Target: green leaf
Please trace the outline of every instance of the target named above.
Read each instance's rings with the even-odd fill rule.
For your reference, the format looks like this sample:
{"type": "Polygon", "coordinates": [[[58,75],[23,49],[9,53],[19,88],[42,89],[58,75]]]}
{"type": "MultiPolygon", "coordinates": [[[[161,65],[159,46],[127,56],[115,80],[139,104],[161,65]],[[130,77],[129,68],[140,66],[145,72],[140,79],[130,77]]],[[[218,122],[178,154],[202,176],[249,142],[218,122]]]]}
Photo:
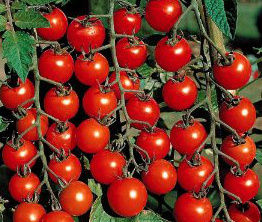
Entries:
{"type": "Polygon", "coordinates": [[[256,152],[256,159],[262,166],[262,150],[261,149],[257,149],[256,152]]]}
{"type": "Polygon", "coordinates": [[[43,5],[51,3],[57,1],[55,0],[21,0],[24,2],[30,5],[43,5]]]}
{"type": "Polygon", "coordinates": [[[256,202],[257,204],[260,208],[262,211],[262,198],[261,200],[257,200],[256,202]]]}
{"type": "Polygon", "coordinates": [[[176,122],[181,119],[181,118],[183,114],[182,112],[163,112],[160,114],[160,118],[164,121],[165,126],[169,129],[171,129],[176,122]]]}
{"type": "Polygon", "coordinates": [[[2,116],[0,116],[0,132],[2,132],[6,130],[10,123],[9,121],[4,120],[2,116]]]}
{"type": "Polygon", "coordinates": [[[7,21],[6,17],[5,17],[1,15],[0,16],[0,32],[6,30],[6,25],[7,21]]]}
{"type": "Polygon", "coordinates": [[[226,13],[227,19],[229,26],[232,37],[233,38],[235,37],[237,25],[238,11],[237,1],[235,0],[224,0],[224,4],[226,13]]]}
{"type": "Polygon", "coordinates": [[[155,69],[151,67],[146,63],[145,63],[137,69],[138,74],[139,74],[143,77],[148,77],[152,75],[155,71],[155,69]]]}
{"type": "Polygon", "coordinates": [[[10,67],[14,69],[23,82],[27,77],[29,70],[30,67],[32,63],[32,57],[34,49],[33,45],[35,44],[34,40],[31,36],[24,32],[18,31],[19,32],[6,31],[3,36],[4,39],[3,44],[3,55],[7,60],[8,63],[10,67]]]}
{"type": "Polygon", "coordinates": [[[74,222],[79,222],[79,218],[78,217],[74,217],[73,216],[74,222]]]}
{"type": "MultiPolygon", "coordinates": [[[[218,111],[218,107],[217,96],[216,91],[213,87],[211,94],[212,92],[212,97],[211,95],[212,100],[212,104],[214,111],[218,111]]],[[[204,90],[200,90],[199,92],[198,90],[198,95],[196,103],[197,104],[204,100],[206,97],[206,91],[204,90]]],[[[200,106],[205,108],[207,107],[205,106],[200,106]]]]}
{"type": "Polygon", "coordinates": [[[249,83],[242,88],[238,91],[238,95],[246,97],[250,99],[252,103],[253,103],[257,102],[261,100],[261,95],[257,90],[261,88],[262,80],[261,78],[259,78],[249,83]]]}
{"type": "Polygon", "coordinates": [[[83,157],[82,155],[80,160],[83,162],[83,165],[86,170],[90,170],[90,165],[89,161],[87,157],[83,155],[83,157]]]}
{"type": "Polygon", "coordinates": [[[0,4],[0,13],[2,13],[6,11],[6,7],[5,4],[0,4]]]}
{"type": "Polygon", "coordinates": [[[18,10],[22,9],[25,10],[27,6],[24,2],[23,2],[16,1],[12,3],[11,8],[13,10],[18,10]]]}
{"type": "Polygon", "coordinates": [[[220,206],[220,198],[219,194],[217,190],[213,190],[209,195],[208,193],[208,197],[214,209],[215,208],[216,208],[220,206]]]}
{"type": "Polygon", "coordinates": [[[95,182],[95,180],[93,179],[88,179],[88,185],[92,192],[98,196],[99,197],[100,195],[101,197],[103,193],[102,192],[102,188],[100,184],[95,182]]]}

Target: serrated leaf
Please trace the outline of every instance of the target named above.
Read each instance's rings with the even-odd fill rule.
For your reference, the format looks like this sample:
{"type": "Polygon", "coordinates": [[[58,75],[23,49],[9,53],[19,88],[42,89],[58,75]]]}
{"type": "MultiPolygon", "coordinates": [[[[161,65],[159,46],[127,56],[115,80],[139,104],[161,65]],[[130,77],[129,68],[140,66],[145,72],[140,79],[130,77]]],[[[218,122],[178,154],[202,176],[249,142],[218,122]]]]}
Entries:
{"type": "Polygon", "coordinates": [[[6,31],[6,26],[7,20],[4,16],[0,15],[0,32],[4,31],[5,29],[6,31]]]}
{"type": "Polygon", "coordinates": [[[11,8],[13,10],[27,9],[26,8],[27,5],[23,2],[16,1],[12,3],[11,8]]]}
{"type": "Polygon", "coordinates": [[[237,24],[238,13],[237,2],[236,0],[224,0],[224,4],[226,13],[227,19],[229,26],[232,37],[233,38],[235,37],[237,24]]]}
{"type": "Polygon", "coordinates": [[[3,119],[4,118],[0,116],[0,132],[2,132],[6,130],[10,123],[10,122],[3,119]]]}
{"type": "MultiPolygon", "coordinates": [[[[211,97],[212,101],[212,106],[214,110],[214,111],[218,111],[218,106],[217,97],[216,90],[214,89],[212,89],[212,93],[211,97]]],[[[200,90],[199,92],[198,90],[198,95],[196,103],[197,104],[203,101],[206,97],[206,91],[204,90],[200,90]]],[[[205,108],[207,107],[203,105],[201,107],[205,108]]]]}
{"type": "Polygon", "coordinates": [[[83,165],[86,170],[90,170],[90,163],[87,157],[85,156],[81,156],[81,160],[83,163],[83,165]]]}
{"type": "Polygon", "coordinates": [[[257,204],[260,208],[262,211],[262,198],[261,200],[257,200],[256,202],[257,204]]]}
{"type": "Polygon", "coordinates": [[[262,150],[261,149],[257,149],[256,152],[256,159],[262,166],[262,150]]]}
{"type": "Polygon", "coordinates": [[[43,5],[51,3],[57,1],[55,0],[21,0],[24,2],[30,5],[43,5]]]}
{"type": "Polygon", "coordinates": [[[6,7],[5,4],[0,4],[0,13],[2,13],[6,11],[6,7]]]}
{"type": "Polygon", "coordinates": [[[99,197],[103,195],[101,194],[103,194],[101,185],[98,183],[96,183],[94,179],[88,179],[88,185],[92,192],[98,196],[99,197]]]}
{"type": "Polygon", "coordinates": [[[162,112],[160,115],[160,117],[163,121],[165,125],[168,129],[171,129],[176,122],[182,118],[183,113],[181,112],[162,112]]]}
{"type": "Polygon", "coordinates": [[[149,65],[145,63],[136,70],[138,74],[139,74],[143,77],[148,77],[152,75],[155,71],[155,69],[149,66],[149,65]]]}

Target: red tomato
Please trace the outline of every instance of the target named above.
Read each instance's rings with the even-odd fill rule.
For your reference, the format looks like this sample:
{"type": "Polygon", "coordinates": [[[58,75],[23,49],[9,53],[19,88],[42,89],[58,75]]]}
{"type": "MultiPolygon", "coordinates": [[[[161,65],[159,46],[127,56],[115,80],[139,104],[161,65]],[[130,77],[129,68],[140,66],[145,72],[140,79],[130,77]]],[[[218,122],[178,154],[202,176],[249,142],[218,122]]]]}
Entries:
{"type": "Polygon", "coordinates": [[[83,152],[88,153],[96,153],[102,150],[106,147],[109,142],[110,138],[110,132],[108,127],[101,124],[91,117],[90,119],[85,120],[78,126],[77,131],[77,145],[83,152]]]}
{"type": "Polygon", "coordinates": [[[112,210],[119,215],[125,217],[130,217],[134,216],[138,214],[143,210],[146,205],[147,199],[147,192],[145,187],[143,183],[139,180],[135,178],[124,178],[126,179],[116,180],[109,186],[107,193],[107,196],[109,204],[112,210]]]}
{"type": "Polygon", "coordinates": [[[67,34],[67,38],[69,43],[76,51],[80,52],[83,50],[87,53],[89,52],[90,48],[94,49],[100,47],[103,43],[105,39],[105,29],[101,21],[97,18],[88,18],[88,16],[79,16],[79,17],[71,22],[68,28],[67,34]]]}
{"type": "Polygon", "coordinates": [[[48,213],[43,216],[41,220],[41,222],[74,222],[74,220],[71,215],[63,211],[54,211],[49,213],[48,213]]]}
{"type": "Polygon", "coordinates": [[[215,219],[215,222],[225,222],[221,219],[217,219],[219,218],[215,219]]]}

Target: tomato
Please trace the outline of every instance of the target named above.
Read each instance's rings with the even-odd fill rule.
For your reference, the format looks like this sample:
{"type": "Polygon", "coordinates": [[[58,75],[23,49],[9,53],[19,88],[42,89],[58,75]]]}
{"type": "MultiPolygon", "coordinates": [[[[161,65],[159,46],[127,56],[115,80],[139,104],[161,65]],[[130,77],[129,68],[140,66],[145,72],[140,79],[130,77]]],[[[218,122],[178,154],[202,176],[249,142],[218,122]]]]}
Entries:
{"type": "MultiPolygon", "coordinates": [[[[231,173],[232,172],[227,173],[224,179],[224,188],[230,192],[238,196],[242,201],[242,203],[244,203],[248,201],[254,197],[257,193],[260,186],[260,184],[259,179],[257,175],[253,170],[249,169],[241,176],[236,176],[231,173]]],[[[231,199],[235,199],[233,197],[229,196],[231,199]]]]}
{"type": "Polygon", "coordinates": [[[48,213],[43,216],[41,220],[41,222],[74,222],[74,220],[71,215],[63,211],[54,211],[49,213],[48,213]]]}
{"type": "MultiPolygon", "coordinates": [[[[242,133],[247,131],[251,129],[253,126],[255,122],[256,118],[256,111],[254,106],[250,101],[249,99],[245,98],[239,98],[240,100],[239,104],[235,106],[230,106],[225,102],[223,102],[220,108],[219,112],[219,116],[221,120],[236,130],[237,132],[242,133]]],[[[239,97],[235,97],[236,100],[239,97]]]]}
{"type": "Polygon", "coordinates": [[[156,47],[155,50],[155,59],[158,65],[163,69],[167,71],[174,72],[178,71],[178,70],[184,66],[189,62],[190,62],[192,52],[189,44],[186,39],[179,37],[178,42],[177,42],[173,45],[170,43],[168,43],[168,37],[164,37],[158,42],[156,47]]]}
{"type": "Polygon", "coordinates": [[[59,199],[62,209],[68,213],[73,216],[79,216],[85,214],[91,207],[93,199],[93,195],[89,187],[84,183],[80,181],[72,181],[60,194],[59,199]]]}
{"type": "Polygon", "coordinates": [[[148,191],[149,191],[155,194],[160,195],[165,194],[169,192],[175,187],[177,180],[177,173],[175,168],[171,163],[166,160],[162,159],[159,159],[150,164],[147,172],[143,172],[142,176],[142,180],[146,187],[148,191]]]}
{"type": "MultiPolygon", "coordinates": [[[[129,117],[133,120],[141,121],[149,123],[153,127],[157,122],[160,116],[160,109],[158,103],[152,98],[139,98],[138,96],[134,96],[127,102],[126,107],[129,117]]],[[[133,123],[132,126],[138,129],[142,129],[147,127],[147,124],[133,123]]]]}
{"type": "Polygon", "coordinates": [[[221,219],[217,219],[219,218],[215,219],[215,222],[225,222],[221,219]]]}
{"type": "Polygon", "coordinates": [[[114,28],[116,33],[121,34],[126,34],[130,35],[138,33],[141,27],[142,22],[141,15],[137,12],[136,11],[132,12],[132,11],[133,10],[129,11],[125,8],[121,8],[114,12],[113,20],[114,18],[114,28]]]}
{"type": "Polygon", "coordinates": [[[101,124],[91,117],[90,119],[85,120],[78,126],[77,131],[77,145],[83,152],[88,153],[96,153],[102,150],[106,147],[109,142],[110,138],[110,132],[108,127],[101,124]]]}
{"type": "Polygon", "coordinates": [[[49,127],[47,132],[46,135],[46,139],[47,141],[58,149],[63,149],[67,154],[70,150],[71,152],[76,146],[77,141],[76,140],[76,128],[74,124],[70,122],[67,122],[66,125],[60,127],[60,125],[56,123],[54,123],[49,127]]]}
{"type": "Polygon", "coordinates": [[[194,120],[193,124],[189,125],[190,126],[185,127],[183,121],[179,120],[173,127],[170,134],[170,140],[173,147],[176,150],[181,154],[184,155],[192,155],[201,145],[205,140],[207,136],[206,130],[205,129],[203,125],[199,122],[195,120],[194,120]]]}
{"type": "MultiPolygon", "coordinates": [[[[202,186],[202,184],[206,181],[213,171],[214,167],[211,161],[205,157],[204,156],[200,156],[200,158],[199,165],[194,166],[196,165],[190,164],[188,162],[188,160],[184,159],[180,164],[177,170],[178,178],[178,182],[179,184],[184,190],[189,191],[193,191],[197,193],[201,190],[202,186]]],[[[214,175],[208,182],[206,187],[205,188],[209,187],[212,183],[214,179],[214,175]]]]}
{"type": "MultiPolygon", "coordinates": [[[[34,97],[34,86],[30,80],[28,79],[26,79],[24,84],[20,78],[18,81],[18,86],[12,88],[4,84],[1,85],[0,90],[0,99],[4,106],[8,109],[12,109],[12,110],[16,109],[19,105],[28,100],[34,97]]],[[[27,108],[32,105],[32,102],[30,102],[23,106],[23,107],[27,108]]]]}
{"type": "Polygon", "coordinates": [[[178,197],[178,198],[176,202],[175,201],[174,212],[174,218],[175,216],[177,222],[210,222],[213,214],[212,206],[208,198],[196,198],[190,193],[185,193],[178,197]]]}
{"type": "Polygon", "coordinates": [[[79,100],[78,96],[74,90],[72,90],[68,91],[65,95],[59,95],[59,94],[56,88],[51,88],[46,94],[44,98],[44,108],[46,112],[54,117],[60,119],[58,120],[64,121],[68,120],[72,118],[77,114],[79,107],[79,100]]]}
{"type": "MultiPolygon", "coordinates": [[[[19,134],[20,134],[29,128],[30,128],[32,124],[35,124],[37,117],[37,113],[35,108],[31,108],[26,111],[26,115],[20,119],[16,121],[16,128],[19,134]]],[[[37,128],[38,127],[34,127],[23,136],[24,139],[27,140],[38,140],[39,138],[37,128]]],[[[40,118],[40,123],[42,136],[44,136],[46,133],[48,129],[48,117],[44,116],[46,115],[41,115],[40,118]]]]}
{"type": "Polygon", "coordinates": [[[197,98],[197,92],[198,92],[196,84],[190,77],[186,76],[185,76],[184,80],[180,82],[172,79],[168,80],[165,84],[162,91],[163,98],[165,102],[168,106],[169,107],[175,110],[180,111],[190,108],[195,102],[197,98]]]}
{"type": "MultiPolygon", "coordinates": [[[[166,132],[163,130],[159,128],[155,127],[152,131],[144,130],[142,130],[137,138],[136,143],[136,145],[146,151],[148,155],[151,160],[156,160],[160,159],[165,158],[168,153],[170,149],[170,141],[168,136],[166,132]]],[[[144,152],[138,150],[140,154],[141,154],[143,158],[147,158],[144,152]]]]}
{"type": "Polygon", "coordinates": [[[96,86],[91,86],[85,93],[83,99],[83,106],[85,113],[91,117],[95,117],[101,119],[112,112],[117,106],[117,99],[113,91],[108,90],[106,89],[102,89],[102,91],[96,86]]]}
{"type": "Polygon", "coordinates": [[[120,153],[116,152],[112,152],[108,150],[103,150],[94,155],[90,163],[90,170],[93,177],[96,180],[100,183],[105,184],[110,184],[115,180],[121,177],[123,173],[123,169],[126,163],[125,159],[120,153]]]}
{"type": "Polygon", "coordinates": [[[16,174],[10,179],[9,186],[9,192],[13,199],[19,202],[23,202],[25,199],[34,197],[33,196],[35,191],[40,194],[41,190],[41,189],[36,190],[40,184],[40,180],[39,179],[34,173],[31,173],[23,177],[16,174]]]}
{"type": "MultiPolygon", "coordinates": [[[[137,75],[138,74],[130,74],[124,71],[120,71],[120,81],[122,85],[122,87],[126,90],[139,90],[140,86],[140,81],[137,75]]],[[[111,88],[114,92],[117,98],[118,99],[120,100],[121,99],[121,95],[119,87],[117,83],[115,83],[115,84],[111,86],[111,88]]],[[[109,78],[109,83],[114,83],[112,82],[116,81],[116,74],[114,71],[109,78]]],[[[135,93],[131,92],[125,92],[125,99],[127,100],[134,96],[135,93]]]]}
{"type": "Polygon", "coordinates": [[[46,212],[42,205],[35,203],[29,203],[25,202],[20,204],[19,204],[17,208],[15,210],[13,216],[13,222],[40,222],[42,217],[46,214],[46,212]]]}
{"type": "Polygon", "coordinates": [[[121,216],[126,217],[130,217],[134,216],[138,214],[143,210],[146,205],[147,199],[147,192],[145,187],[143,183],[139,180],[135,178],[126,178],[119,180],[115,180],[109,187],[107,192],[107,196],[109,204],[109,205],[114,212],[121,216]]]}
{"type": "Polygon", "coordinates": [[[97,18],[93,17],[94,18],[88,18],[88,16],[80,16],[71,22],[68,28],[67,34],[67,38],[69,43],[76,51],[80,52],[83,50],[87,53],[89,52],[90,48],[94,49],[100,47],[103,43],[105,39],[105,29],[102,22],[97,18]]]}
{"type": "MultiPolygon", "coordinates": [[[[216,63],[213,68],[214,77],[217,83],[227,89],[232,90],[237,89],[242,87],[249,81],[251,74],[252,71],[250,62],[248,60],[245,56],[240,53],[234,51],[233,56],[233,61],[231,65],[220,65],[216,63]]],[[[227,56],[229,56],[229,53],[226,53],[227,56]]]]}
{"type": "Polygon", "coordinates": [[[146,61],[147,55],[147,48],[145,44],[137,38],[136,38],[135,42],[131,42],[134,41],[127,38],[121,38],[116,44],[116,55],[118,60],[119,66],[124,68],[135,69],[141,66],[146,61]]]}
{"type": "Polygon", "coordinates": [[[42,38],[46,40],[54,41],[58,40],[64,36],[66,32],[68,25],[67,17],[66,16],[61,9],[57,8],[55,8],[49,13],[44,13],[43,16],[49,21],[50,25],[50,27],[46,28],[37,28],[37,34],[42,38]]]}
{"type": "Polygon", "coordinates": [[[182,7],[179,1],[177,0],[151,0],[147,3],[145,11],[145,18],[151,27],[158,31],[165,32],[169,32],[170,30],[182,14],[182,7]]]}
{"type": "Polygon", "coordinates": [[[109,65],[108,61],[103,55],[99,53],[95,53],[94,55],[91,59],[87,58],[86,57],[85,59],[83,55],[80,55],[77,59],[75,63],[75,74],[78,80],[83,84],[90,86],[95,85],[98,83],[103,83],[106,79],[109,73],[109,65]]]}
{"type": "MultiPolygon", "coordinates": [[[[12,147],[7,144],[3,147],[2,154],[2,158],[5,165],[10,169],[14,171],[26,164],[37,154],[37,150],[35,146],[29,141],[23,140],[24,139],[20,140],[21,144],[17,149],[16,149],[12,147]]],[[[35,163],[35,161],[33,161],[30,165],[30,167],[33,167],[35,163]]],[[[9,141],[10,144],[12,144],[12,141],[9,141]]]]}

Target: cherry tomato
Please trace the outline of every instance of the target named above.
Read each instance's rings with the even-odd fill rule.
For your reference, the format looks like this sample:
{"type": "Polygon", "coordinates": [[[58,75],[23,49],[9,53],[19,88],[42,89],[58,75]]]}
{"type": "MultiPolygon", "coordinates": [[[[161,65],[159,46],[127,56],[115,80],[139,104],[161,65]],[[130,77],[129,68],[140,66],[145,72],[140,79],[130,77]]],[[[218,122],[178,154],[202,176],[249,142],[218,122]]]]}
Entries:
{"type": "Polygon", "coordinates": [[[215,221],[216,222],[225,222],[221,219],[216,218],[215,221]]]}
{"type": "Polygon", "coordinates": [[[72,181],[60,194],[59,199],[62,209],[68,213],[73,216],[79,216],[85,214],[91,207],[93,199],[93,195],[89,187],[84,183],[80,181],[72,181]]]}
{"type": "MultiPolygon", "coordinates": [[[[226,89],[232,90],[237,89],[242,87],[249,81],[251,74],[252,68],[251,70],[251,65],[247,58],[243,55],[237,52],[233,52],[233,61],[231,65],[223,65],[215,64],[213,68],[214,77],[217,83],[222,86],[226,89]]],[[[230,53],[226,53],[227,57],[230,53]]]]}
{"type": "Polygon", "coordinates": [[[145,11],[145,18],[151,27],[158,31],[165,32],[169,32],[170,30],[176,22],[181,15],[182,13],[182,7],[179,1],[177,0],[151,0],[147,3],[145,11]]]}
{"type": "Polygon", "coordinates": [[[41,220],[41,222],[74,222],[74,220],[71,215],[63,211],[54,211],[49,213],[48,213],[43,216],[41,220]]]}
{"type": "Polygon", "coordinates": [[[110,138],[110,132],[108,127],[101,124],[91,117],[90,119],[85,120],[78,126],[77,131],[77,145],[83,152],[88,153],[96,153],[102,150],[106,147],[109,142],[110,138]]]}
{"type": "Polygon", "coordinates": [[[77,59],[75,63],[75,74],[78,80],[82,83],[89,86],[95,85],[98,83],[103,83],[106,79],[109,73],[109,65],[107,60],[103,55],[99,53],[95,53],[93,57],[91,59],[87,58],[86,57],[85,59],[83,55],[80,55],[77,59]]]}
{"type": "Polygon", "coordinates": [[[64,36],[66,32],[68,25],[67,17],[66,16],[61,9],[57,8],[54,8],[50,13],[46,13],[42,15],[49,21],[50,25],[50,27],[46,28],[37,28],[37,34],[42,38],[46,40],[54,41],[58,40],[64,36]]]}
{"type": "Polygon", "coordinates": [[[143,183],[139,180],[135,178],[124,178],[126,179],[116,180],[110,185],[108,190],[107,192],[107,196],[109,204],[112,210],[119,215],[125,217],[130,217],[134,216],[138,214],[143,210],[146,205],[147,199],[147,192],[145,187],[143,183]]]}
{"type": "Polygon", "coordinates": [[[212,206],[208,198],[196,198],[190,193],[185,193],[178,197],[178,198],[176,202],[175,201],[174,212],[174,216],[177,222],[210,222],[213,214],[212,206]]]}
{"type": "Polygon", "coordinates": [[[76,51],[81,52],[83,49],[87,54],[90,50],[90,46],[93,49],[100,47],[103,43],[105,39],[105,29],[102,23],[99,19],[94,17],[92,18],[88,18],[88,16],[80,16],[71,22],[68,28],[67,34],[67,38],[69,43],[76,51]]]}
{"type": "MultiPolygon", "coordinates": [[[[227,124],[236,130],[237,132],[242,133],[247,131],[251,129],[253,126],[255,122],[256,118],[256,111],[254,106],[250,101],[249,99],[245,98],[240,98],[240,101],[238,105],[234,106],[230,106],[225,102],[223,102],[220,108],[219,115],[220,119],[227,124]]],[[[237,98],[239,97],[234,97],[237,98]]]]}
{"type": "Polygon", "coordinates": [[[163,88],[162,92],[163,98],[166,104],[171,108],[178,111],[184,110],[190,108],[195,102],[197,98],[197,92],[198,92],[196,84],[191,78],[186,76],[182,82],[171,79],[166,82],[163,88]]]}
{"type": "MultiPolygon", "coordinates": [[[[224,188],[230,192],[238,196],[242,201],[242,203],[244,203],[248,201],[254,197],[257,193],[260,186],[260,184],[259,179],[257,175],[253,170],[249,169],[241,176],[236,176],[230,172],[226,174],[225,178],[224,179],[224,188]]],[[[235,199],[233,197],[229,196],[231,199],[235,199]]]]}
{"type": "Polygon", "coordinates": [[[127,38],[122,38],[117,42],[116,47],[116,54],[120,67],[132,69],[135,69],[141,66],[146,61],[147,55],[147,48],[145,44],[137,38],[136,38],[135,42],[127,38]]]}
{"type": "MultiPolygon", "coordinates": [[[[20,78],[18,81],[18,86],[13,88],[10,87],[4,84],[1,85],[0,90],[0,99],[3,104],[6,108],[14,110],[15,109],[21,104],[26,101],[34,97],[34,86],[30,80],[28,79],[26,79],[24,84],[20,78]]],[[[32,105],[32,102],[25,104],[23,107],[27,108],[32,105]]]]}
{"type": "Polygon", "coordinates": [[[168,43],[168,37],[163,37],[158,43],[155,49],[155,58],[158,65],[163,69],[167,71],[174,72],[178,71],[181,68],[189,62],[191,58],[191,49],[189,44],[186,39],[182,38],[179,37],[178,42],[177,42],[173,45],[170,43],[168,43]]]}
{"type": "Polygon", "coordinates": [[[123,169],[126,163],[125,159],[120,153],[116,152],[112,152],[108,150],[103,150],[95,154],[90,163],[90,169],[91,173],[95,180],[96,180],[100,183],[105,184],[110,184],[115,180],[121,177],[123,173],[123,169]]]}

